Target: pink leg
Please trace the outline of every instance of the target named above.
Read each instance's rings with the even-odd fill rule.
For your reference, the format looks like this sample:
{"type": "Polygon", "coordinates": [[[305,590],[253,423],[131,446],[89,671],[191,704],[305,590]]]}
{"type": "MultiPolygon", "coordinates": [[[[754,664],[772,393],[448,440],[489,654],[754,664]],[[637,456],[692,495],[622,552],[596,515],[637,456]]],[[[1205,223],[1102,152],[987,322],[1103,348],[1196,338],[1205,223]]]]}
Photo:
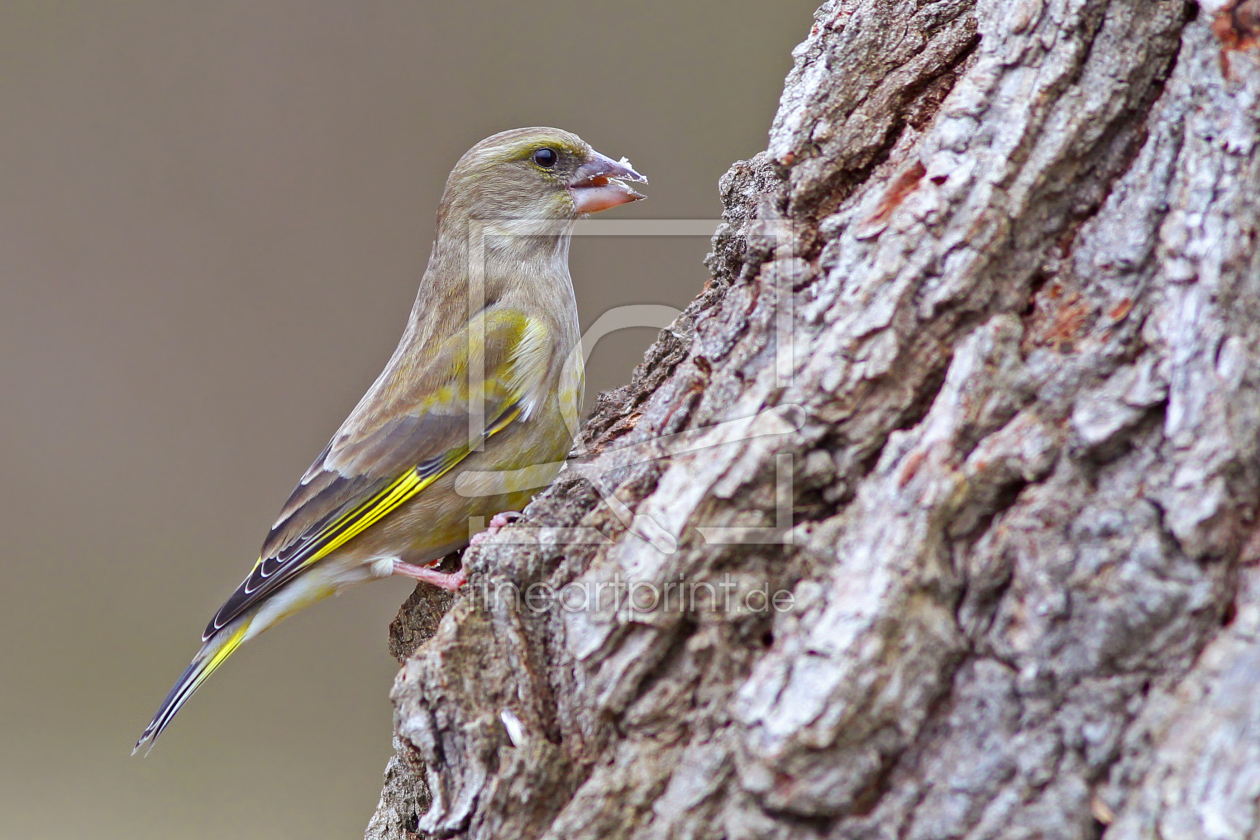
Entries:
{"type": "Polygon", "coordinates": [[[466,581],[466,574],[462,566],[457,572],[447,573],[440,572],[432,568],[413,565],[394,559],[392,574],[404,576],[428,583],[438,588],[453,592],[460,588],[466,581]]]}
{"type": "Polygon", "coordinates": [[[514,511],[504,511],[496,514],[492,517],[485,530],[473,536],[470,541],[469,546],[476,546],[490,536],[496,533],[509,524],[523,518],[521,513],[514,511]]]}

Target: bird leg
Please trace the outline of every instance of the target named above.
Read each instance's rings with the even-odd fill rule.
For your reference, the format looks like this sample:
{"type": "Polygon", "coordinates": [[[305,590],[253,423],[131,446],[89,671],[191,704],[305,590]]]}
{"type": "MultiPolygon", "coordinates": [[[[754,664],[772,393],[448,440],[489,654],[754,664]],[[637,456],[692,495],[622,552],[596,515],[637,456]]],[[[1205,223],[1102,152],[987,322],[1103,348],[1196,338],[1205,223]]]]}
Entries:
{"type": "MultiPolygon", "coordinates": [[[[454,572],[448,573],[440,572],[429,566],[419,566],[399,560],[393,560],[392,574],[404,576],[431,584],[436,587],[453,592],[459,589],[466,581],[466,574],[463,567],[454,572]]],[[[514,511],[507,511],[496,514],[492,517],[485,530],[473,536],[470,541],[470,546],[474,546],[486,538],[496,533],[509,524],[523,518],[521,513],[514,511]]]]}
{"type": "Polygon", "coordinates": [[[418,566],[394,559],[392,574],[404,576],[420,581],[424,581],[438,588],[453,592],[459,589],[466,581],[466,574],[463,568],[451,573],[444,573],[430,567],[418,566]]]}

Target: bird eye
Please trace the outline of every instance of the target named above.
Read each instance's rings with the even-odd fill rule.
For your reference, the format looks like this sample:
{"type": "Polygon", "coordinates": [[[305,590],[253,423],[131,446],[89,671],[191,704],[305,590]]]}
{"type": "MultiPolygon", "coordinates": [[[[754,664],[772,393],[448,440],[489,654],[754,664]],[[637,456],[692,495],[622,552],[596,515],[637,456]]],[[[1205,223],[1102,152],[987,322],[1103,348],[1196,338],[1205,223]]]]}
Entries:
{"type": "Polygon", "coordinates": [[[556,151],[550,148],[542,148],[535,151],[533,155],[533,161],[539,166],[543,168],[551,168],[556,164],[558,157],[556,151]]]}

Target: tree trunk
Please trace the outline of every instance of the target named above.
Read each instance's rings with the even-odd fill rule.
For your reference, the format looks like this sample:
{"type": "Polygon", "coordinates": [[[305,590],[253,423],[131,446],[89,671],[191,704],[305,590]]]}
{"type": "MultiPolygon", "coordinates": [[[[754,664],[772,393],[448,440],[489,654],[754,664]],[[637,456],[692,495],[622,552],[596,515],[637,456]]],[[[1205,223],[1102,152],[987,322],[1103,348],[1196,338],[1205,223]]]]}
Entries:
{"type": "Polygon", "coordinates": [[[1255,520],[1260,489],[1260,71],[1260,0],[1201,8],[1181,0],[846,0],[824,4],[788,78],[766,152],[733,167],[721,182],[726,222],[715,234],[709,285],[649,351],[629,386],[601,396],[569,470],[514,525],[464,557],[473,579],[445,615],[418,590],[392,628],[403,666],[393,690],[398,751],[367,837],[584,838],[1260,838],[1260,529],[1255,520]]]}

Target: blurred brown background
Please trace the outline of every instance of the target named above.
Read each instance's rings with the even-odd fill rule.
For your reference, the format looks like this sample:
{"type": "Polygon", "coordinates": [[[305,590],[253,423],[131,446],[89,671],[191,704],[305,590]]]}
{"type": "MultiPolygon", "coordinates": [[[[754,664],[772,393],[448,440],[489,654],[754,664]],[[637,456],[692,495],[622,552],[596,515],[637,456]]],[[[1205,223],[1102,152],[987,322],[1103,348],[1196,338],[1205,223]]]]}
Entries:
{"type": "MultiPolygon", "coordinates": [[[[608,216],[711,219],[719,213],[716,181],[730,163],[762,149],[791,51],[809,27],[814,2],[467,3],[341,2],[104,3],[7,0],[0,10],[0,522],[0,838],[358,838],[375,805],[390,742],[388,623],[411,586],[400,579],[365,587],[300,615],[238,652],[181,714],[148,759],[129,758],[130,746],[195,649],[205,620],[245,574],[282,499],[384,363],[401,331],[432,236],[432,218],[447,171],[470,144],[502,128],[544,123],[571,129],[611,156],[627,155],[651,179],[650,200],[608,216]]],[[[705,238],[576,239],[571,264],[584,324],[618,303],[685,304],[704,282],[705,238]]],[[[635,329],[602,341],[588,367],[588,396],[625,381],[653,332],[635,329]]]]}

